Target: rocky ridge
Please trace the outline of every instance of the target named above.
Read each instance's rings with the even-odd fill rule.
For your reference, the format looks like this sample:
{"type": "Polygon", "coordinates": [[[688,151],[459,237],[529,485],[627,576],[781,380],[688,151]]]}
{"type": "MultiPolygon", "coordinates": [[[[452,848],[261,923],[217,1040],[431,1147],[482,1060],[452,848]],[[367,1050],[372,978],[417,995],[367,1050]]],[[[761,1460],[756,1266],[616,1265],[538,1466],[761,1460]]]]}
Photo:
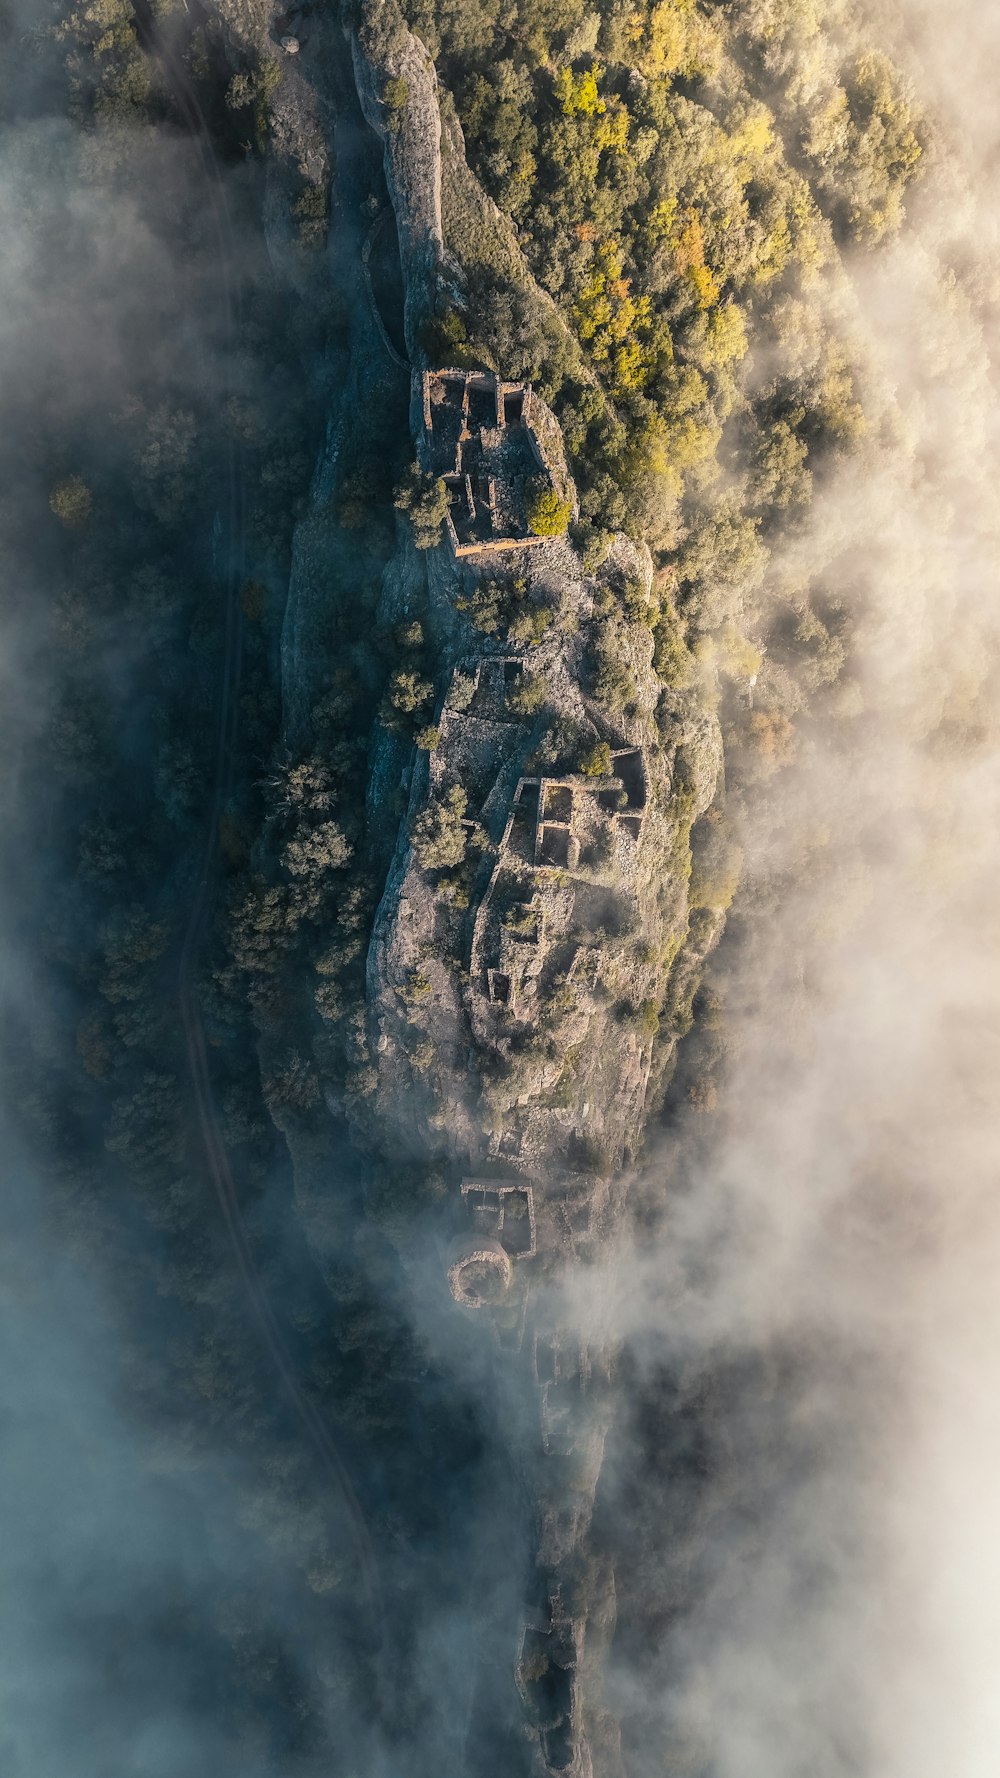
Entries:
{"type": "MultiPolygon", "coordinates": [[[[537,1770],[580,1777],[621,1770],[615,1728],[600,1704],[600,1660],[614,1626],[614,1577],[588,1550],[588,1531],[612,1409],[613,1355],[599,1331],[584,1334],[560,1309],[559,1278],[605,1250],[624,1210],[626,1172],[687,1025],[700,964],[719,936],[723,915],[689,908],[690,829],[719,796],[723,761],[718,724],[690,656],[668,684],[654,671],[652,623],[659,594],[648,549],[620,533],[595,550],[560,534],[498,557],[457,557],[447,541],[421,551],[401,518],[395,553],[383,573],[380,620],[385,630],[419,622],[435,664],[436,704],[421,747],[380,726],[369,754],[369,851],[388,860],[368,950],[366,1018],[357,1043],[370,1088],[345,1102],[362,1139],[390,1165],[422,1166],[445,1186],[433,1219],[441,1296],[496,1353],[497,1398],[531,1505],[533,1555],[519,1624],[511,1627],[511,1666],[494,1684],[515,1687],[537,1770]]],[[[357,110],[378,140],[399,243],[413,455],[427,458],[423,381],[427,325],[461,289],[462,271],[442,224],[442,131],[434,63],[385,0],[347,30],[357,110]]],[[[364,271],[365,227],[347,211],[337,275],[352,294],[350,360],[315,477],[311,510],[298,529],[282,652],[287,738],[299,739],[321,675],[324,592],[337,551],[342,442],[354,427],[406,406],[399,364],[364,271]]],[[[557,421],[535,392],[528,391],[553,486],[574,497],[557,421]]],[[[331,158],[346,183],[358,132],[341,97],[331,158]]],[[[320,1190],[315,1159],[283,1116],[303,1198],[320,1190]]],[[[306,44],[293,83],[323,82],[330,54],[310,62],[306,44]]],[[[295,102],[278,92],[286,142],[295,140],[295,102]]],[[[464,164],[448,168],[451,189],[475,185],[464,164]]],[[[448,153],[455,164],[462,135],[449,121],[448,153]]],[[[280,203],[269,206],[280,246],[280,203]]]]}
{"type": "MultiPolygon", "coordinates": [[[[443,1269],[458,1311],[486,1322],[517,1409],[511,1413],[535,1515],[535,1557],[516,1649],[515,1678],[540,1771],[584,1775],[619,1768],[616,1731],[600,1708],[599,1657],[614,1624],[613,1578],[587,1557],[587,1534],[611,1413],[612,1351],[561,1318],[552,1284],[564,1267],[596,1257],[612,1235],[624,1201],[623,1169],[636,1155],[652,1098],[684,1030],[698,963],[717,938],[721,918],[689,919],[690,827],[717,796],[722,741],[695,688],[667,690],[652,667],[653,566],[648,550],[617,534],[596,564],[563,535],[503,557],[459,559],[445,541],[424,554],[404,534],[383,579],[382,622],[397,626],[420,614],[437,668],[438,696],[427,744],[404,767],[406,806],[374,924],[368,959],[368,1045],[376,1082],[362,1121],[383,1154],[421,1159],[449,1182],[440,1238],[443,1269]],[[611,633],[621,697],[608,696],[600,667],[611,633]],[[535,1400],[534,1433],[523,1434],[525,1398],[535,1400]]],[[[354,50],[366,115],[385,140],[387,181],[400,224],[411,353],[427,298],[429,253],[440,242],[439,178],[425,166],[428,142],[439,152],[439,123],[426,124],[434,87],[421,83],[411,119],[422,148],[411,161],[403,128],[375,101],[386,79],[414,65],[395,32],[382,62],[361,33],[354,50]]],[[[558,423],[531,392],[556,482],[567,483],[558,423]]],[[[418,460],[427,444],[417,369],[410,423],[418,460]]]]}

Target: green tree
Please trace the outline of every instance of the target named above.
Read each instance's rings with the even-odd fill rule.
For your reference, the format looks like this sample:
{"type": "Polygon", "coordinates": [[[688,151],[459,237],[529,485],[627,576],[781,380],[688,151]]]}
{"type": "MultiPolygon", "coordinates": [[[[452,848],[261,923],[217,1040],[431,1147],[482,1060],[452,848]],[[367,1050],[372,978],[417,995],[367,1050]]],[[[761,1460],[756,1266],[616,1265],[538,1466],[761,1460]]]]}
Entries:
{"type": "Polygon", "coordinates": [[[429,317],[422,323],[420,331],[420,344],[431,364],[444,365],[463,364],[468,335],[465,323],[456,309],[450,308],[443,314],[429,317]]]}
{"type": "Polygon", "coordinates": [[[410,837],[413,848],[421,865],[426,870],[445,869],[459,865],[464,858],[466,845],[466,830],[464,824],[467,806],[467,795],[459,786],[453,786],[414,817],[410,827],[410,837]]]}
{"type": "Polygon", "coordinates": [[[433,685],[411,670],[398,670],[391,678],[387,694],[387,698],[391,709],[402,715],[410,715],[424,707],[433,695],[433,685]]]}
{"type": "Polygon", "coordinates": [[[606,110],[606,103],[599,93],[598,84],[604,71],[599,64],[578,73],[567,67],[561,68],[554,79],[554,93],[564,115],[591,117],[603,115],[606,110]]]}
{"type": "Polygon", "coordinates": [[[282,859],[293,877],[315,877],[340,868],[348,861],[352,852],[350,844],[336,822],[329,820],[296,836],[285,846],[282,859]]]}
{"type": "Polygon", "coordinates": [[[443,480],[426,475],[414,464],[397,489],[394,499],[395,508],[408,516],[412,527],[414,544],[420,549],[430,549],[438,544],[449,506],[448,490],[443,480]]]}

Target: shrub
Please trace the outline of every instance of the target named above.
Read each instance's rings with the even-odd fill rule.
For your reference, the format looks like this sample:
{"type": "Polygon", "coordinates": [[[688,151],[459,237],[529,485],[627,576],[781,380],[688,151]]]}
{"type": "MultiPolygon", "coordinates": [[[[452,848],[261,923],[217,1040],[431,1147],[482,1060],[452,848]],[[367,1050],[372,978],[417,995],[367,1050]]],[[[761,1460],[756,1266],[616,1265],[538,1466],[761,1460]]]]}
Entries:
{"type": "Polygon", "coordinates": [[[420,749],[430,752],[436,750],[440,742],[441,736],[440,728],[433,725],[428,725],[418,730],[414,738],[416,746],[420,749]]]}
{"type": "Polygon", "coordinates": [[[583,755],[578,768],[583,775],[594,778],[609,777],[612,772],[612,757],[609,744],[603,741],[597,743],[583,755]]]}
{"type": "Polygon", "coordinates": [[[338,522],[345,528],[351,530],[360,529],[368,523],[373,505],[377,497],[376,480],[370,466],[364,466],[344,477],[336,497],[336,509],[338,522]]]}
{"type": "Polygon", "coordinates": [[[463,824],[467,806],[467,796],[459,786],[452,786],[440,800],[432,802],[415,816],[410,827],[410,837],[413,848],[421,865],[426,870],[445,869],[459,865],[465,856],[466,832],[463,824]]]}
{"type": "Polygon", "coordinates": [[[448,512],[449,500],[447,489],[443,479],[425,475],[415,464],[403,479],[396,491],[394,501],[397,510],[406,513],[412,526],[414,543],[418,549],[431,549],[440,542],[442,529],[448,512]]]}
{"type": "Polygon", "coordinates": [[[73,476],[56,485],[50,496],[50,508],[62,524],[70,529],[81,528],[90,516],[92,505],[92,492],[80,476],[73,476]]]}
{"type": "Polygon", "coordinates": [[[635,705],[638,693],[638,687],[622,648],[624,638],[621,631],[612,629],[607,637],[602,639],[597,652],[597,661],[594,682],[594,695],[597,702],[608,711],[628,710],[635,705]]]}
{"type": "Polygon", "coordinates": [[[572,510],[570,500],[561,497],[553,487],[546,487],[533,492],[529,497],[527,508],[527,519],[530,531],[537,537],[552,537],[564,535],[569,525],[572,510]]]}
{"type": "Polygon", "coordinates": [[[436,1054],[436,1048],[432,1040],[427,1037],[415,1044],[409,1055],[411,1067],[416,1072],[426,1072],[434,1062],[436,1054]]]}
{"type": "Polygon", "coordinates": [[[732,837],[721,809],[709,809],[702,821],[696,821],[690,837],[690,867],[689,900],[690,909],[709,909],[717,915],[728,909],[737,891],[745,855],[732,837]]]}
{"type": "Polygon", "coordinates": [[[433,991],[432,983],[426,975],[418,968],[410,971],[404,984],[399,991],[402,999],[407,1006],[415,1005],[429,998],[433,991]]]}
{"type": "Polygon", "coordinates": [[[344,989],[335,981],[324,981],[315,989],[314,998],[317,1009],[323,1019],[333,1022],[339,1020],[347,1010],[348,1002],[344,989]]]}
{"type": "Polygon", "coordinates": [[[482,634],[493,635],[502,627],[511,602],[511,591],[501,580],[489,579],[478,583],[470,597],[459,595],[456,599],[456,608],[468,614],[470,621],[482,634]]]}
{"type": "Polygon", "coordinates": [[[653,667],[659,679],[667,686],[681,686],[691,671],[692,657],[686,643],[681,621],[673,605],[667,602],[662,608],[654,634],[654,646],[653,667]]]}
{"type": "Polygon", "coordinates": [[[789,764],[794,755],[797,737],[794,726],[783,712],[760,709],[753,712],[749,724],[750,735],[757,754],[767,770],[773,770],[789,764]]]}
{"type": "Polygon", "coordinates": [[[326,240],[329,206],[329,189],[326,183],[308,183],[291,208],[296,219],[298,238],[301,246],[308,249],[320,248],[326,240]]]}
{"type": "Polygon", "coordinates": [[[464,910],[469,907],[471,898],[469,888],[461,871],[447,871],[440,876],[437,883],[438,890],[456,909],[464,910]]]}
{"type": "Polygon", "coordinates": [[[547,686],[544,674],[522,673],[507,695],[507,701],[511,709],[520,715],[533,715],[541,709],[546,701],[547,686]]]}
{"type": "Polygon", "coordinates": [[[529,758],[529,768],[532,772],[542,771],[549,775],[556,775],[576,769],[581,750],[588,738],[571,718],[557,717],[549,724],[529,758]]]}
{"type": "Polygon", "coordinates": [[[447,697],[447,707],[458,712],[465,712],[469,707],[476,691],[476,681],[474,677],[460,672],[455,672],[447,697]]]}
{"type": "Polygon", "coordinates": [[[552,611],[544,605],[531,605],[517,614],[509,623],[508,632],[511,641],[520,645],[529,644],[535,647],[539,644],[552,622],[552,611]]]}
{"type": "Polygon", "coordinates": [[[406,105],[409,98],[409,91],[408,84],[403,77],[389,77],[383,86],[382,99],[383,103],[391,113],[399,113],[406,105]]]}
{"type": "Polygon", "coordinates": [[[392,676],[387,693],[388,703],[393,710],[403,715],[410,715],[426,704],[433,694],[433,686],[413,672],[406,670],[399,670],[392,676]]]}
{"type": "Polygon", "coordinates": [[[253,76],[244,70],[233,75],[225,94],[226,105],[231,109],[236,110],[245,108],[253,102],[256,95],[256,84],[253,76]]]}
{"type": "Polygon", "coordinates": [[[420,344],[431,364],[463,364],[467,342],[467,330],[460,314],[452,308],[441,316],[433,316],[425,320],[420,329],[420,344]]]}
{"type": "Polygon", "coordinates": [[[717,639],[716,654],[720,669],[730,680],[755,679],[760,670],[762,659],[760,651],[737,627],[733,622],[724,625],[717,639]]]}
{"type": "Polygon", "coordinates": [[[317,1104],[320,1098],[320,1085],[314,1069],[306,1058],[294,1052],[264,1081],[265,1094],[272,1102],[298,1110],[304,1111],[317,1104]]]}
{"type": "Polygon", "coordinates": [[[511,641],[520,645],[537,645],[551,624],[554,614],[550,607],[529,598],[529,586],[524,576],[515,576],[511,579],[493,578],[482,581],[469,596],[459,596],[456,600],[456,608],[468,614],[471,622],[484,634],[493,635],[506,629],[511,641]]]}

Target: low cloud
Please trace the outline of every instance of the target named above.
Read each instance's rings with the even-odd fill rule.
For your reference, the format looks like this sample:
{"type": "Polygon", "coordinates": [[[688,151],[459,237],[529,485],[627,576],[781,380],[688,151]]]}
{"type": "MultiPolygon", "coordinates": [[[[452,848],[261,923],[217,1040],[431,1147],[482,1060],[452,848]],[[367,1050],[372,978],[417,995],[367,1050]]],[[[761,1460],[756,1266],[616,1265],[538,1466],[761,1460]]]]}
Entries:
{"type": "MultiPolygon", "coordinates": [[[[668,1768],[734,1778],[864,1773],[872,1778],[986,1777],[995,1765],[1000,1716],[994,1654],[1000,1643],[1000,1543],[994,1506],[1000,1443],[1000,1197],[996,1083],[1000,1073],[1000,713],[997,693],[1000,463],[991,248],[998,196],[995,110],[975,71],[990,67],[991,21],[970,9],[949,20],[944,62],[926,82],[941,107],[941,150],[899,244],[849,266],[851,324],[868,365],[870,430],[861,455],[819,494],[807,533],[788,545],[781,571],[811,572],[851,606],[857,645],[848,669],[856,687],[836,720],[802,721],[796,762],[741,809],[748,881],[713,974],[731,1047],[717,1111],[684,1114],[655,1146],[639,1196],[656,1229],[608,1275],[608,1313],[625,1339],[623,1445],[605,1475],[602,1521],[610,1541],[621,1538],[622,1625],[609,1689],[624,1718],[626,1763],[632,1778],[668,1768]]],[[[902,21],[928,56],[928,16],[916,8],[902,21]]]]}

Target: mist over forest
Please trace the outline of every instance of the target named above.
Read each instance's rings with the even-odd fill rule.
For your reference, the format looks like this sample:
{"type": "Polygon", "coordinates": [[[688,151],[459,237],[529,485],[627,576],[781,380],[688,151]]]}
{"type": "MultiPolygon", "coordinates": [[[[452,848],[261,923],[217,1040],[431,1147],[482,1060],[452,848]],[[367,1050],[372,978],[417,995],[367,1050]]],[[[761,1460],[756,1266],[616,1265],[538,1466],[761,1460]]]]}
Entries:
{"type": "Polygon", "coordinates": [[[998,840],[997,129],[988,83],[998,27],[982,9],[828,0],[302,0],[0,0],[0,386],[2,1078],[0,1756],[10,1778],[314,1778],[932,1778],[988,1778],[998,1737],[997,1318],[998,840]]]}

